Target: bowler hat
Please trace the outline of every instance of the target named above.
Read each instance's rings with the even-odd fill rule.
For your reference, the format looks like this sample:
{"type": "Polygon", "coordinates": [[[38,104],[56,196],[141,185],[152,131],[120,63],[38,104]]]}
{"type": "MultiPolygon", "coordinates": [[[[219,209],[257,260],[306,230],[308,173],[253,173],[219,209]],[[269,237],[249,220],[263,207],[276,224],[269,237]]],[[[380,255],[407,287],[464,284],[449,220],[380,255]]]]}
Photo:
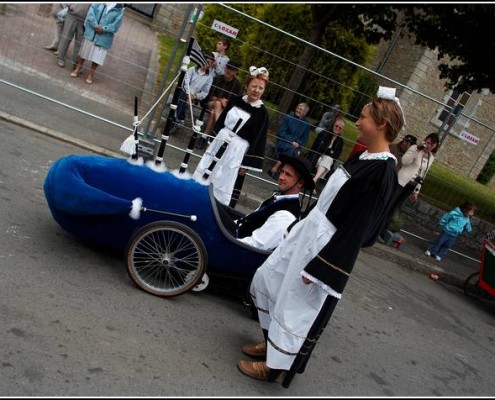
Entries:
{"type": "Polygon", "coordinates": [[[415,136],[408,134],[404,136],[403,141],[413,144],[416,144],[417,142],[417,138],[415,136]]]}
{"type": "Polygon", "coordinates": [[[226,67],[232,70],[238,70],[239,68],[239,66],[237,62],[230,60],[229,60],[226,65],[226,67]]]}
{"type": "Polygon", "coordinates": [[[280,161],[284,164],[288,164],[295,168],[299,172],[301,176],[304,180],[304,187],[308,190],[312,191],[315,187],[315,182],[314,184],[313,178],[311,174],[311,164],[308,159],[301,155],[295,157],[284,154],[280,154],[280,161]]]}

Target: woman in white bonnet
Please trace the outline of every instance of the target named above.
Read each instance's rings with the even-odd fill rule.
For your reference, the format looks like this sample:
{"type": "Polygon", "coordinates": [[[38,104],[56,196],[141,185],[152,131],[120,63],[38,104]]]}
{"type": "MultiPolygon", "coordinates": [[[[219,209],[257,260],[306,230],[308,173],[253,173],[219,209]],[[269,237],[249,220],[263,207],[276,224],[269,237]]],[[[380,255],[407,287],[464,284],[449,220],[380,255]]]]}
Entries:
{"type": "Polygon", "coordinates": [[[295,373],[303,372],[318,339],[331,317],[349,279],[360,249],[374,244],[393,204],[395,188],[398,184],[396,169],[396,158],[389,152],[389,144],[395,140],[404,123],[403,113],[393,88],[380,88],[377,96],[364,106],[356,123],[359,139],[368,147],[349,159],[331,175],[316,204],[307,216],[294,225],[285,239],[256,271],[250,289],[251,296],[258,311],[259,321],[265,340],[259,343],[247,344],[241,349],[246,355],[262,358],[263,361],[240,360],[237,365],[241,372],[255,379],[278,382],[287,388],[295,373]]]}

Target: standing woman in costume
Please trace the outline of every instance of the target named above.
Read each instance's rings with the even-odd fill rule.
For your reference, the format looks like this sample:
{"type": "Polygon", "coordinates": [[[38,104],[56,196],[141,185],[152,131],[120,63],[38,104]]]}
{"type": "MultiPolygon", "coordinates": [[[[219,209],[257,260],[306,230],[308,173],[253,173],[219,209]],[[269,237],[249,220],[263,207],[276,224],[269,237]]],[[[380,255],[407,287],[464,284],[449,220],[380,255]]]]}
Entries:
{"type": "Polygon", "coordinates": [[[367,145],[367,149],[348,160],[331,175],[315,206],[306,217],[293,226],[286,238],[267,259],[256,272],[251,285],[250,292],[258,313],[265,340],[259,343],[245,345],[241,351],[251,356],[266,357],[266,361],[239,361],[238,368],[245,374],[256,379],[279,382],[286,388],[295,373],[302,373],[318,338],[328,322],[351,274],[356,259],[361,248],[373,245],[388,215],[397,181],[396,159],[389,151],[389,144],[395,140],[404,123],[404,118],[394,88],[380,88],[377,96],[364,106],[357,122],[358,139],[367,145]]]}
{"type": "Polygon", "coordinates": [[[215,198],[225,205],[229,204],[238,174],[245,175],[247,170],[262,171],[269,120],[268,112],[261,99],[268,83],[268,72],[266,68],[250,67],[249,76],[245,85],[246,95],[232,98],[222,112],[216,123],[212,133],[215,137],[203,155],[193,175],[194,179],[201,183],[210,182],[213,186],[215,198]],[[211,165],[218,151],[224,143],[228,143],[226,149],[212,170],[209,178],[205,181],[202,177],[211,165]]]}

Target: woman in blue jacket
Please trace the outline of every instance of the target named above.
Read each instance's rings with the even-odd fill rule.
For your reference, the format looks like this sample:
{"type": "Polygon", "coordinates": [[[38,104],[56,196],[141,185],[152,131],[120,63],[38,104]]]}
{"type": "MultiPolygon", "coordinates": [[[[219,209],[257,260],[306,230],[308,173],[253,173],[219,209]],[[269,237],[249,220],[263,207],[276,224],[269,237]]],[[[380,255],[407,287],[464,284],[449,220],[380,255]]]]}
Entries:
{"type": "Polygon", "coordinates": [[[437,261],[441,261],[441,260],[454,243],[458,235],[462,234],[464,232],[470,233],[472,230],[470,219],[474,214],[477,209],[475,205],[469,202],[465,202],[461,206],[443,214],[438,223],[442,230],[436,241],[429,246],[425,253],[428,256],[433,256],[437,261]]]}
{"type": "Polygon", "coordinates": [[[311,126],[306,117],[309,107],[306,103],[300,103],[294,111],[284,117],[276,133],[275,155],[277,160],[269,171],[269,175],[275,178],[281,165],[280,156],[282,154],[292,157],[297,157],[300,153],[301,147],[305,146],[308,140],[311,126]]]}
{"type": "Polygon", "coordinates": [[[114,36],[120,27],[124,12],[124,7],[122,3],[92,3],[89,9],[84,24],[85,31],[84,36],[85,39],[80,51],[77,66],[71,74],[72,77],[78,77],[82,72],[83,65],[86,59],[92,62],[86,81],[89,85],[93,83],[94,75],[95,71],[99,65],[103,65],[108,51],[112,47],[114,36]]]}

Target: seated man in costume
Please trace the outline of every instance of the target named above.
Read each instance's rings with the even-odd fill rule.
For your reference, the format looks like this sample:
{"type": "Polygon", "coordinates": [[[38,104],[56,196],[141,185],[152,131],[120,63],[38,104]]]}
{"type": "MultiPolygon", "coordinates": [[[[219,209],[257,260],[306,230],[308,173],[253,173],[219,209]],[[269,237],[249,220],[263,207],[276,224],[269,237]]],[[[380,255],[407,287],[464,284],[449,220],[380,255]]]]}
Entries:
{"type": "Polygon", "coordinates": [[[266,200],[253,212],[237,220],[236,236],[241,241],[251,246],[264,250],[273,250],[280,244],[288,227],[301,215],[304,198],[300,201],[299,193],[303,191],[303,197],[308,191],[309,195],[314,188],[314,182],[311,175],[309,161],[303,156],[292,157],[285,155],[281,155],[282,166],[278,180],[278,190],[273,196],[266,200]]]}

